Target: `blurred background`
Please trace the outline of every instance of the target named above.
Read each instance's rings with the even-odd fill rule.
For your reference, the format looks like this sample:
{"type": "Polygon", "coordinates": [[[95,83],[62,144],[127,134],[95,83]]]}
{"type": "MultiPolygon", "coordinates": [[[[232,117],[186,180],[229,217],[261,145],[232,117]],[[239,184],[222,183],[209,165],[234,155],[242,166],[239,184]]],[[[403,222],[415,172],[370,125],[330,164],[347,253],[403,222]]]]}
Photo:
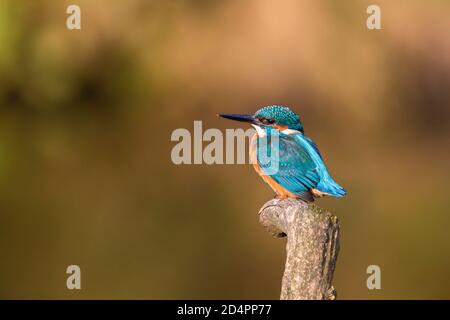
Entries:
{"type": "Polygon", "coordinates": [[[450,201],[448,184],[450,173],[450,1],[422,0],[375,1],[381,7],[382,31],[366,29],[367,8],[373,1],[273,1],[265,0],[231,1],[184,0],[164,1],[128,0],[26,1],[0,0],[0,298],[215,299],[278,299],[284,265],[285,239],[273,239],[258,223],[258,209],[274,195],[249,165],[174,165],[171,160],[171,132],[179,127],[193,130],[193,120],[203,120],[203,128],[237,128],[246,126],[216,118],[217,113],[252,113],[260,107],[273,104],[287,105],[300,114],[308,134],[317,142],[333,177],[350,192],[344,199],[326,198],[317,203],[338,216],[341,222],[341,249],[334,280],[339,299],[450,299],[450,201]],[[81,30],[66,29],[66,7],[72,3],[81,7],[81,30]],[[81,290],[66,289],[66,267],[72,264],[81,266],[81,290]],[[381,290],[366,289],[366,268],[373,264],[381,266],[381,290]]]}

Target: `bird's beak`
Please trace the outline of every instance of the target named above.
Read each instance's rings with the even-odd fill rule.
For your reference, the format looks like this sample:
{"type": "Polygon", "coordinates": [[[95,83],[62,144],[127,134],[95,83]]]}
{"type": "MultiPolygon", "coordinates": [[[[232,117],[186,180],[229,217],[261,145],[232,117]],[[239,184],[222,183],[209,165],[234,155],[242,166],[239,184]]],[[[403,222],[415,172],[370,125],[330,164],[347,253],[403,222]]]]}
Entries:
{"type": "Polygon", "coordinates": [[[218,114],[218,116],[228,119],[237,121],[251,123],[249,124],[261,125],[260,121],[256,119],[253,115],[235,114],[218,114]]]}

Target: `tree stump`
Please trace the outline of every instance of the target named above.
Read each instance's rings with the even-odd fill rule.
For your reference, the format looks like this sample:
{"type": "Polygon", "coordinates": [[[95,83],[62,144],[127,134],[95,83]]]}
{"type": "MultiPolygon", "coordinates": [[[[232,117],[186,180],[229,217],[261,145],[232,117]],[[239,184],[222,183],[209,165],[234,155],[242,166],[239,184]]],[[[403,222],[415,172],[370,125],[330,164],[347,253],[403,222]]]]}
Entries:
{"type": "Polygon", "coordinates": [[[332,280],[339,249],[339,223],[337,217],[313,204],[294,199],[274,199],[267,202],[260,210],[259,217],[260,222],[273,237],[287,237],[286,252],[286,260],[280,299],[285,300],[335,300],[336,292],[332,284],[332,280]]]}

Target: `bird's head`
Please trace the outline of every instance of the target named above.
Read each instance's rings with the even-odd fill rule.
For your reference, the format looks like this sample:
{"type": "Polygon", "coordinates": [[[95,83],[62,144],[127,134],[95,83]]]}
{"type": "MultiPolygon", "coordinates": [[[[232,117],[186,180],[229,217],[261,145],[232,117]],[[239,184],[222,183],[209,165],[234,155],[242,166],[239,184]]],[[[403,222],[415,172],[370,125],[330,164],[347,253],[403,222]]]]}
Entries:
{"type": "Polygon", "coordinates": [[[247,122],[255,126],[260,127],[272,127],[281,131],[288,129],[298,131],[304,133],[303,126],[300,119],[298,115],[289,109],[288,107],[274,105],[261,108],[253,115],[231,114],[219,114],[219,116],[229,119],[238,121],[247,122]]]}

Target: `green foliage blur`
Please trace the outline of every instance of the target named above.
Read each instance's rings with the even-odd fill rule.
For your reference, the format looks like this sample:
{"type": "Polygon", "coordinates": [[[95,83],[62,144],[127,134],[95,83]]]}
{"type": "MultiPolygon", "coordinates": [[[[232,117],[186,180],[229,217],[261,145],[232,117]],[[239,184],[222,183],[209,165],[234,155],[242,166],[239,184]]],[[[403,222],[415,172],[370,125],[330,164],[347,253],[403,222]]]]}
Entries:
{"type": "Polygon", "coordinates": [[[177,128],[192,129],[194,120],[202,120],[204,129],[246,127],[216,117],[216,113],[252,113],[259,107],[274,104],[288,105],[301,115],[307,134],[317,142],[333,177],[350,192],[344,199],[326,198],[317,203],[338,216],[341,222],[341,249],[334,281],[340,299],[450,299],[450,194],[450,5],[449,1],[378,0],[382,13],[382,30],[369,31],[366,27],[368,1],[293,0],[205,1],[184,0],[162,1],[126,0],[26,1],[0,0],[0,298],[70,299],[75,298],[149,299],[278,298],[283,270],[285,240],[272,238],[258,223],[258,209],[274,195],[248,165],[174,165],[170,159],[172,131],[177,128]],[[382,267],[382,290],[366,289],[366,267],[373,264],[382,267]],[[66,268],[73,263],[82,269],[81,291],[66,289],[66,268]],[[70,3],[81,6],[81,30],[66,29],[66,8],[70,3]]]}

